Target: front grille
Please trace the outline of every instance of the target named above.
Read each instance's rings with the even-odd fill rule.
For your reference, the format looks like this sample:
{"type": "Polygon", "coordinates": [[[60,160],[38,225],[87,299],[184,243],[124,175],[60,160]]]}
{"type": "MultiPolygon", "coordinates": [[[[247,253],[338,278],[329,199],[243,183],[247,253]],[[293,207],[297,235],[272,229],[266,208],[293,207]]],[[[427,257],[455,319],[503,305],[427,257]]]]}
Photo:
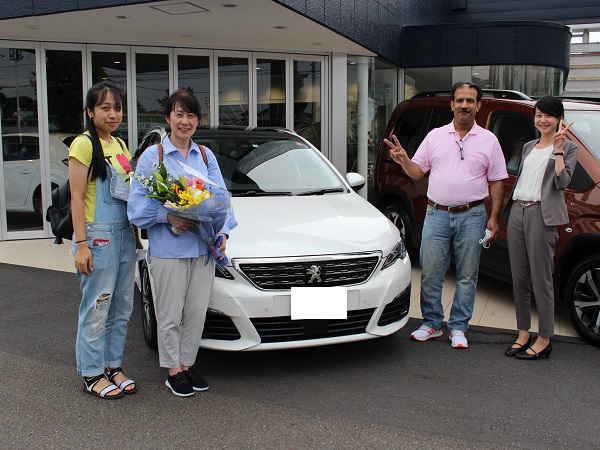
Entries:
{"type": "Polygon", "coordinates": [[[308,258],[292,260],[288,259],[253,261],[246,261],[235,263],[236,268],[242,272],[254,285],[263,290],[276,290],[289,289],[296,286],[316,286],[320,287],[335,286],[344,286],[360,284],[365,282],[370,278],[380,259],[378,254],[371,253],[367,255],[349,255],[321,258],[312,260],[308,258]]]}
{"type": "Polygon", "coordinates": [[[230,340],[237,340],[242,338],[230,317],[221,314],[217,314],[208,310],[206,318],[202,338],[205,339],[230,340]]]}
{"type": "Polygon", "coordinates": [[[364,309],[366,310],[348,311],[346,319],[301,320],[293,320],[289,317],[257,318],[251,319],[252,323],[260,336],[262,343],[285,342],[351,335],[365,333],[367,325],[375,309],[364,309]]]}

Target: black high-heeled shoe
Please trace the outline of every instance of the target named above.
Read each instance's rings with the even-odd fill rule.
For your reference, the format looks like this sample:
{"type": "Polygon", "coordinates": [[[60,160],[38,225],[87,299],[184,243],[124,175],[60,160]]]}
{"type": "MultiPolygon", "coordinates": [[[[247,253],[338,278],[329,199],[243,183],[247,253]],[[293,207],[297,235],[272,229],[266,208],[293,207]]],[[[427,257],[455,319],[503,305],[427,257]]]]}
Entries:
{"type": "Polygon", "coordinates": [[[523,351],[515,355],[515,357],[519,359],[530,360],[535,360],[544,357],[549,358],[550,355],[552,351],[552,346],[550,342],[545,349],[539,352],[535,352],[532,354],[526,352],[528,351],[523,351]]]}
{"type": "Polygon", "coordinates": [[[529,338],[527,342],[523,345],[520,344],[516,342],[512,344],[514,345],[518,345],[520,347],[509,347],[505,352],[505,356],[510,357],[512,357],[523,351],[527,350],[531,345],[531,338],[529,338]]]}

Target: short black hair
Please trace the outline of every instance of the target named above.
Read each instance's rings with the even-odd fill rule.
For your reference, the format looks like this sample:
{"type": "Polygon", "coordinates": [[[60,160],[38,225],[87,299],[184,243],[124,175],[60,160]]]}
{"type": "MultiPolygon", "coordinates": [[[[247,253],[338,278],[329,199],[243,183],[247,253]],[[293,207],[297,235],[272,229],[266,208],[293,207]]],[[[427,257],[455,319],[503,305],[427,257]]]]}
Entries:
{"type": "MultiPolygon", "coordinates": [[[[536,102],[535,107],[537,110],[543,113],[559,119],[564,116],[564,108],[563,104],[561,100],[553,96],[545,96],[536,102]]],[[[535,115],[535,109],[534,113],[535,115]]]]}
{"type": "Polygon", "coordinates": [[[452,101],[456,100],[455,99],[455,93],[457,89],[463,86],[467,86],[469,88],[475,89],[477,92],[476,102],[480,102],[482,98],[482,88],[478,85],[474,83],[470,82],[467,82],[459,81],[452,86],[451,94],[452,96],[452,101]]]}
{"type": "Polygon", "coordinates": [[[165,108],[164,114],[167,119],[178,104],[183,111],[195,114],[200,119],[201,108],[200,103],[195,95],[189,90],[182,89],[174,92],[168,98],[165,108]]]}

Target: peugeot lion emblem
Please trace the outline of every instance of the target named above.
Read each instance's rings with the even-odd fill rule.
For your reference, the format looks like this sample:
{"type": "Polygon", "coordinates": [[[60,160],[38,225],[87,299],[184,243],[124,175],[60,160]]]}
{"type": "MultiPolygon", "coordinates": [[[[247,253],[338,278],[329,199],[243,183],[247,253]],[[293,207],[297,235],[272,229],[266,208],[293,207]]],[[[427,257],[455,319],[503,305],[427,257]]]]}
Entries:
{"type": "Polygon", "coordinates": [[[322,282],[320,275],[320,270],[321,270],[320,266],[313,265],[307,270],[307,274],[311,275],[311,279],[307,282],[310,284],[314,282],[322,282]]]}

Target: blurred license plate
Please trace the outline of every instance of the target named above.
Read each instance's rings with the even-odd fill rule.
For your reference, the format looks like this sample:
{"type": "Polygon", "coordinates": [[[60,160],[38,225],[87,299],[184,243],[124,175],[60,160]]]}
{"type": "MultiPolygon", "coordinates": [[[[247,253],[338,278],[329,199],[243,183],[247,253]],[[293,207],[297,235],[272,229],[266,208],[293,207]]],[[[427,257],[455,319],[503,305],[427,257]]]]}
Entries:
{"type": "Polygon", "coordinates": [[[343,287],[291,287],[291,320],[314,319],[347,319],[348,294],[347,288],[343,287]]]}

